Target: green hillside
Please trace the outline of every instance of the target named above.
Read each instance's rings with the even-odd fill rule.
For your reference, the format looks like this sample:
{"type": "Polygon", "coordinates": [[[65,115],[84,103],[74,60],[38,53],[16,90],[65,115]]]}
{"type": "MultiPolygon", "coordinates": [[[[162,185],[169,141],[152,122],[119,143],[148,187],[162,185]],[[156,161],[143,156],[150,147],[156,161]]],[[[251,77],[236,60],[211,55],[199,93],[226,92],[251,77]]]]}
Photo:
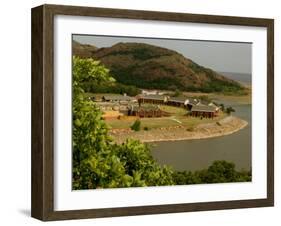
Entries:
{"type": "Polygon", "coordinates": [[[212,70],[199,65],[175,51],[161,47],[140,43],[119,43],[107,48],[100,48],[93,51],[93,49],[89,50],[83,45],[84,50],[87,54],[80,51],[74,51],[74,54],[81,57],[89,57],[89,55],[94,58],[101,61],[106,67],[110,69],[111,73],[118,83],[126,85],[134,86],[139,88],[154,89],[173,90],[177,89],[183,91],[217,92],[244,94],[245,89],[242,85],[235,81],[227,78],[212,70]]]}

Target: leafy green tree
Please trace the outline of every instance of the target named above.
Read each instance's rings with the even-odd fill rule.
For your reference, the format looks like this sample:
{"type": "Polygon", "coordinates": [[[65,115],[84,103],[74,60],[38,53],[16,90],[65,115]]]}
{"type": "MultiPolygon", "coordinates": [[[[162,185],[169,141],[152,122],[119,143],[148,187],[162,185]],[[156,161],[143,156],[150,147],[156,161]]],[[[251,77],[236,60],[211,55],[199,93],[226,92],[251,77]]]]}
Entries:
{"type": "Polygon", "coordinates": [[[126,174],[124,164],[115,153],[113,147],[111,138],[108,135],[108,129],[101,117],[101,113],[95,104],[84,97],[84,91],[81,87],[81,83],[86,79],[90,78],[98,83],[107,81],[112,82],[114,81],[110,75],[108,70],[98,62],[91,59],[82,59],[75,57],[73,59],[73,189],[80,189],[102,188],[111,187],[130,187],[134,178],[126,174]]]}
{"type": "Polygon", "coordinates": [[[112,93],[123,94],[125,93],[130,96],[135,96],[141,93],[141,90],[131,85],[125,85],[121,83],[114,82],[112,83],[108,82],[98,83],[94,81],[90,80],[86,80],[88,81],[84,81],[81,85],[83,89],[87,92],[94,93],[112,93]]]}
{"type": "Polygon", "coordinates": [[[182,95],[182,92],[178,89],[177,88],[172,96],[174,97],[178,97],[182,95]]]}
{"type": "MultiPolygon", "coordinates": [[[[99,173],[97,170],[93,170],[95,167],[106,168],[113,164],[114,158],[109,160],[105,157],[103,153],[107,153],[109,150],[111,139],[107,134],[108,130],[106,125],[101,118],[101,112],[94,103],[84,98],[84,91],[79,84],[86,79],[91,78],[98,82],[109,81],[113,81],[109,74],[108,70],[102,66],[98,62],[91,59],[82,59],[75,57],[73,59],[73,134],[73,185],[74,189],[95,188],[102,182],[99,176],[103,176],[104,172],[99,173]],[[103,164],[103,166],[97,165],[99,164],[103,164]]],[[[119,167],[122,167],[121,163],[119,167]]]]}
{"type": "Polygon", "coordinates": [[[226,110],[225,110],[228,115],[229,115],[233,112],[236,112],[234,111],[236,110],[231,107],[227,107],[226,110]]]}
{"type": "Polygon", "coordinates": [[[224,113],[225,109],[225,108],[224,104],[220,104],[221,109],[224,113]]]}
{"type": "Polygon", "coordinates": [[[155,185],[169,185],[173,184],[172,173],[172,169],[165,167],[161,167],[152,157],[148,147],[138,141],[129,140],[120,146],[114,143],[108,134],[108,129],[105,123],[101,118],[102,114],[98,107],[91,101],[85,98],[85,93],[81,85],[86,80],[90,79],[98,83],[110,82],[114,82],[107,69],[98,62],[91,59],[81,59],[75,56],[73,59],[73,189],[111,188],[116,187],[146,186],[155,185]]]}
{"type": "Polygon", "coordinates": [[[224,161],[215,161],[207,170],[203,180],[204,181],[207,183],[214,183],[231,182],[236,180],[236,176],[235,165],[236,164],[224,161]]]}
{"type": "Polygon", "coordinates": [[[161,167],[153,158],[151,154],[148,146],[144,144],[137,140],[128,140],[127,142],[121,145],[115,145],[115,151],[121,160],[124,164],[125,170],[127,174],[133,176],[134,180],[132,186],[148,186],[169,185],[174,185],[173,176],[173,170],[167,166],[161,167]]]}

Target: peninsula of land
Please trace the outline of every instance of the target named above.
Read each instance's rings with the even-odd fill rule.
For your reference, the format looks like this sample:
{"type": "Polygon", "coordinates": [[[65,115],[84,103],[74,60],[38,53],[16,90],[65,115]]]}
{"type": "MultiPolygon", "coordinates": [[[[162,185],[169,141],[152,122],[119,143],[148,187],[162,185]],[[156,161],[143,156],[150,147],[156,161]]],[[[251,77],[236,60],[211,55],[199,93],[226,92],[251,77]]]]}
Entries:
{"type": "Polygon", "coordinates": [[[182,125],[152,129],[148,131],[143,130],[139,131],[134,131],[130,129],[111,129],[110,134],[116,143],[122,143],[128,139],[136,139],[145,142],[173,141],[182,140],[201,139],[210,138],[227,135],[234,133],[244,128],[248,125],[248,122],[237,117],[233,116],[228,116],[216,122],[200,124],[193,128],[190,128],[182,125]]]}

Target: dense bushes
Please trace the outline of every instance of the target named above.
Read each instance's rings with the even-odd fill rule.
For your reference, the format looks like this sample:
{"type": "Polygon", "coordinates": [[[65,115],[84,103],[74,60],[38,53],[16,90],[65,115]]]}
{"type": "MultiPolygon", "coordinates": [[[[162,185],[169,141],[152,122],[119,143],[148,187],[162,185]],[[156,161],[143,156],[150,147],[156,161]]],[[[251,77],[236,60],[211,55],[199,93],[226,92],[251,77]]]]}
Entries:
{"type": "Polygon", "coordinates": [[[85,92],[94,93],[108,93],[125,94],[125,93],[130,96],[135,96],[141,93],[141,90],[136,87],[132,85],[127,85],[120,83],[114,82],[116,83],[105,83],[107,82],[102,83],[98,83],[94,81],[86,81],[81,84],[82,87],[85,92]]]}
{"type": "Polygon", "coordinates": [[[180,185],[188,184],[192,184],[215,183],[219,183],[247,181],[251,181],[251,173],[248,171],[236,171],[235,168],[235,164],[233,163],[228,162],[221,160],[223,161],[214,161],[212,165],[206,169],[201,170],[193,172],[174,172],[173,176],[175,184],[182,184],[180,185]]]}

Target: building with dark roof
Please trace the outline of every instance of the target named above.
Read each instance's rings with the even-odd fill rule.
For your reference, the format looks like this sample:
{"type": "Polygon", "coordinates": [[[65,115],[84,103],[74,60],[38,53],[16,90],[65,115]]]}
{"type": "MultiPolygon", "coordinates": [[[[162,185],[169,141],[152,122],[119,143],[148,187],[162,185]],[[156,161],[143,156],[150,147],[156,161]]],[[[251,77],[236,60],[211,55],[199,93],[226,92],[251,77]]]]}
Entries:
{"type": "Polygon", "coordinates": [[[154,105],[143,105],[139,106],[135,105],[131,105],[129,108],[128,113],[129,116],[147,117],[156,117],[169,116],[169,114],[161,110],[158,106],[154,105]]]}
{"type": "Polygon", "coordinates": [[[188,103],[188,99],[185,97],[170,97],[167,101],[167,105],[169,105],[179,107],[185,107],[187,104],[188,103]]]}
{"type": "Polygon", "coordinates": [[[212,102],[211,101],[208,105],[208,106],[212,106],[215,107],[216,111],[219,111],[221,108],[221,106],[219,106],[216,104],[212,102]]]}
{"type": "Polygon", "coordinates": [[[207,105],[197,104],[199,105],[194,105],[191,109],[191,116],[195,117],[199,117],[212,118],[216,116],[217,116],[218,112],[219,111],[215,108],[217,107],[207,105]]]}
{"type": "Polygon", "coordinates": [[[145,103],[156,104],[160,104],[160,105],[164,104],[168,101],[168,97],[163,95],[140,95],[139,94],[138,99],[139,104],[145,103]]]}
{"type": "Polygon", "coordinates": [[[192,98],[188,98],[190,99],[187,99],[186,106],[186,107],[189,111],[193,108],[192,107],[197,105],[200,104],[200,100],[192,98]]]}
{"type": "Polygon", "coordinates": [[[127,96],[128,95],[112,94],[106,94],[108,95],[104,95],[102,98],[103,101],[108,102],[126,102],[135,101],[137,100],[133,97],[127,96]]]}

